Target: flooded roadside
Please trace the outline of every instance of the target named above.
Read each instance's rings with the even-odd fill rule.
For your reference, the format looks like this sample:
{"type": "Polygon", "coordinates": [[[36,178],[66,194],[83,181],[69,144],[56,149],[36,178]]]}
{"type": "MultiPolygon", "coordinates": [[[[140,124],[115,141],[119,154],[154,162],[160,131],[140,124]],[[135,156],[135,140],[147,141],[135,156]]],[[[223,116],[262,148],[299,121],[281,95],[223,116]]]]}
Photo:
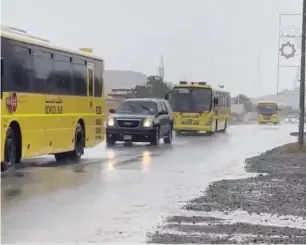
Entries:
{"type": "Polygon", "coordinates": [[[306,243],[306,197],[304,193],[306,186],[306,153],[296,151],[289,153],[288,146],[282,146],[266,152],[258,156],[246,159],[246,172],[257,173],[255,177],[232,180],[224,180],[213,182],[207,189],[203,196],[191,200],[184,207],[184,213],[167,219],[159,232],[149,235],[148,243],[195,243],[199,244],[208,243],[260,243],[297,244],[306,243]]]}

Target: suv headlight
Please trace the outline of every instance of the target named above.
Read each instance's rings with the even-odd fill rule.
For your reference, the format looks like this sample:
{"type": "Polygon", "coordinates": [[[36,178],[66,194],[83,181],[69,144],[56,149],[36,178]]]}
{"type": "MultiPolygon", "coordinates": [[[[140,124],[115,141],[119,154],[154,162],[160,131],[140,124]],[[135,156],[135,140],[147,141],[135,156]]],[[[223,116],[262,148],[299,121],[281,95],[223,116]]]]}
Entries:
{"type": "Polygon", "coordinates": [[[114,118],[110,117],[108,119],[107,126],[113,127],[115,124],[114,118]]]}
{"type": "Polygon", "coordinates": [[[153,122],[152,119],[145,119],[143,122],[143,127],[144,127],[148,128],[153,126],[153,122]]]}

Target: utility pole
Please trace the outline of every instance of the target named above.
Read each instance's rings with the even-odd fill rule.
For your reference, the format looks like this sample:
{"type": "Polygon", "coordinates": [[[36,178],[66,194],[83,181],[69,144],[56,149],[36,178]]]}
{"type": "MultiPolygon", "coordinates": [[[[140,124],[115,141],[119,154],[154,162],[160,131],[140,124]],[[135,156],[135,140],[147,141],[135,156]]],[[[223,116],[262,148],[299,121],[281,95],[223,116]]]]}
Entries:
{"type": "Polygon", "coordinates": [[[300,110],[299,129],[299,133],[298,142],[301,147],[304,145],[304,129],[305,109],[305,62],[306,36],[306,0],[303,0],[303,4],[302,29],[302,37],[301,48],[301,52],[300,81],[300,99],[299,104],[300,110]]]}

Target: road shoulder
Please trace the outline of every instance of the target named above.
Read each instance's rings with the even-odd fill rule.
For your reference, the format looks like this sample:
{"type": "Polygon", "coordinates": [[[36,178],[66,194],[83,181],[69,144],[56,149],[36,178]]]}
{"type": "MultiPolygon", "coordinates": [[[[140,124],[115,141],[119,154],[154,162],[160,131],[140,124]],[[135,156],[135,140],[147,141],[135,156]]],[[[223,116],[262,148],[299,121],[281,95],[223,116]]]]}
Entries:
{"type": "Polygon", "coordinates": [[[164,226],[156,233],[148,235],[148,243],[195,243],[199,244],[212,243],[255,243],[302,244],[306,243],[306,197],[305,193],[306,187],[306,148],[303,152],[297,148],[295,144],[289,144],[275,148],[257,156],[246,159],[245,168],[247,172],[258,173],[255,177],[233,180],[224,180],[213,182],[207,189],[202,196],[190,201],[183,207],[185,215],[171,217],[166,220],[164,226]]]}

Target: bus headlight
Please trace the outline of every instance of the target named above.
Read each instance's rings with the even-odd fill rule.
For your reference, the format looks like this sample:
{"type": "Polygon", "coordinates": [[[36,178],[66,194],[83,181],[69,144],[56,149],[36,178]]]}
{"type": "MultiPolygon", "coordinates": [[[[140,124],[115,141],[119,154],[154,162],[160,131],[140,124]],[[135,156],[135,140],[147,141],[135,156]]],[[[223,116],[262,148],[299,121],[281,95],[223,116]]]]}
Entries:
{"type": "Polygon", "coordinates": [[[212,126],[212,120],[211,119],[209,120],[204,124],[207,126],[212,126]]]}
{"type": "Polygon", "coordinates": [[[114,118],[110,117],[111,118],[108,118],[107,126],[113,127],[115,125],[114,118]]]}
{"type": "Polygon", "coordinates": [[[143,127],[147,127],[146,128],[152,127],[153,123],[152,119],[145,119],[143,123],[143,127]]]}

